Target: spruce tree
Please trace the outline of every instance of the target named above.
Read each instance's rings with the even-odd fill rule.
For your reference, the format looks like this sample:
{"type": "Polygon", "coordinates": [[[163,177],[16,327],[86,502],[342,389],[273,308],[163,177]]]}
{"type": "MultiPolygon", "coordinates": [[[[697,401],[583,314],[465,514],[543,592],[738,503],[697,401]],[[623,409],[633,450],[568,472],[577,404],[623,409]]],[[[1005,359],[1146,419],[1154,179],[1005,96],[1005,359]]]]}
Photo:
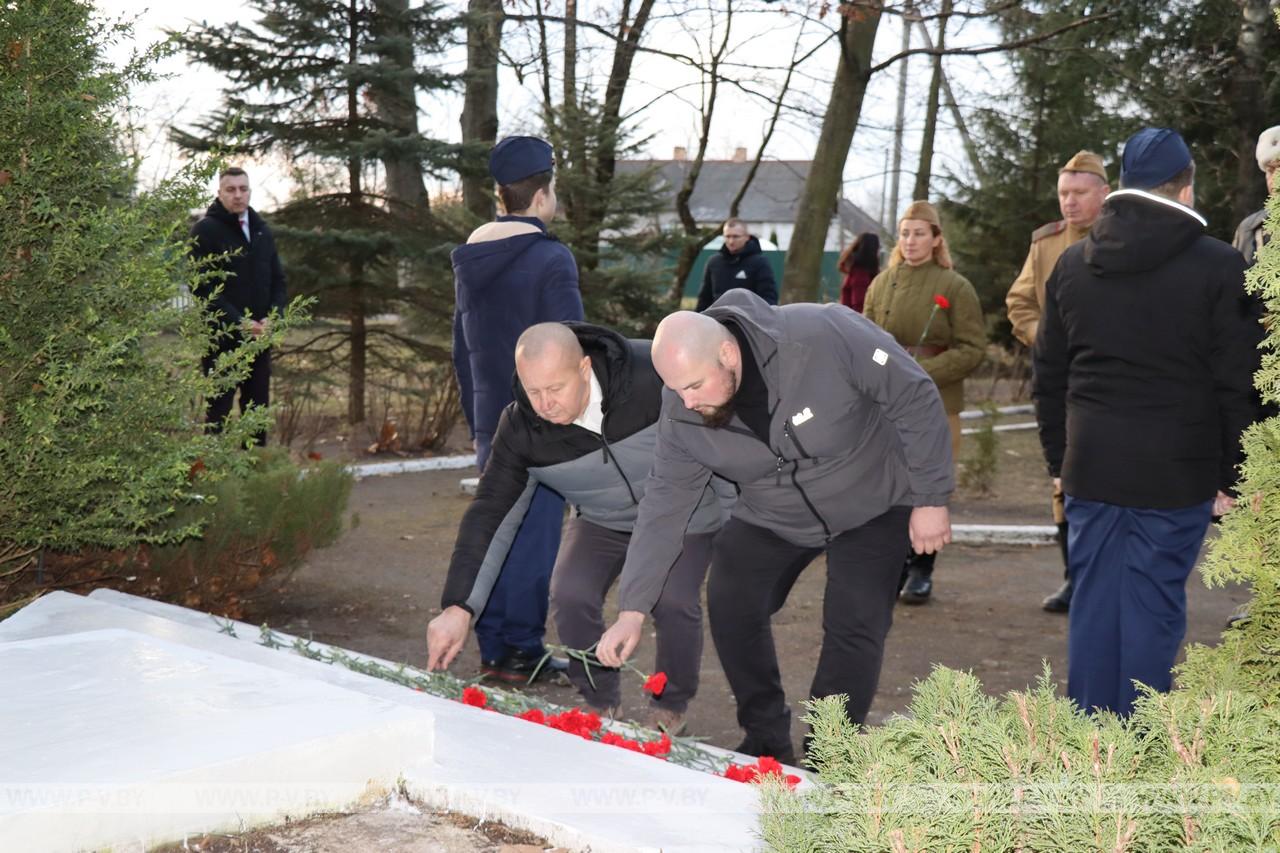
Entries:
{"type": "Polygon", "coordinates": [[[257,23],[217,26],[202,22],[175,39],[197,61],[223,72],[231,82],[224,94],[224,104],[192,130],[174,134],[179,143],[194,151],[219,146],[243,154],[281,153],[294,167],[300,182],[294,198],[270,215],[293,291],[317,297],[315,315],[337,320],[338,326],[322,329],[301,349],[333,358],[343,349],[348,371],[348,421],[356,424],[366,419],[366,375],[371,360],[402,356],[407,348],[428,358],[440,355],[439,345],[406,334],[393,324],[370,324],[372,316],[407,313],[428,318],[427,334],[443,341],[452,313],[452,287],[444,265],[443,241],[459,236],[421,205],[388,204],[376,164],[381,160],[417,159],[427,174],[438,175],[456,165],[456,147],[407,129],[405,122],[377,113],[377,93],[387,91],[445,91],[455,86],[455,76],[424,60],[405,67],[403,41],[407,39],[420,57],[435,61],[452,36],[457,22],[431,1],[411,8],[368,0],[254,0],[249,5],[258,15],[257,23]],[[437,274],[402,275],[407,266],[433,264],[437,274]]]}
{"type": "Polygon", "coordinates": [[[12,576],[41,548],[121,547],[138,541],[182,538],[198,529],[198,524],[164,524],[178,507],[199,505],[208,485],[192,471],[218,474],[252,459],[235,449],[267,422],[262,411],[231,422],[223,435],[205,434],[203,398],[227,387],[269,339],[255,341],[223,358],[217,376],[205,377],[199,363],[210,342],[203,305],[182,295],[200,280],[187,255],[187,218],[211,175],[210,166],[190,170],[146,193],[134,189],[136,166],[120,149],[129,129],[118,122],[130,86],[152,79],[151,66],[163,49],[145,50],[119,69],[105,59],[109,45],[133,38],[129,25],[95,20],[92,4],[75,0],[27,0],[0,6],[0,124],[11,132],[0,133],[0,580],[12,576]]]}
{"type": "MultiPolygon", "coordinates": [[[[1008,56],[1013,82],[1004,96],[992,99],[975,111],[971,125],[983,170],[972,182],[956,181],[943,206],[956,267],[977,286],[985,312],[1000,317],[998,338],[1010,339],[1009,325],[1004,318],[1004,296],[1023,265],[1034,229],[1061,218],[1055,193],[1059,167],[1081,148],[1100,153],[1108,165],[1113,187],[1118,177],[1113,152],[1133,128],[1132,122],[1118,117],[1109,96],[1120,80],[1120,44],[1136,35],[1140,22],[1136,9],[1122,16],[1065,33],[1039,48],[1012,52],[1008,56]]],[[[1009,8],[996,17],[1002,41],[1011,42],[1054,30],[1086,14],[1094,4],[1084,0],[1055,3],[1037,1],[1009,8]]]]}

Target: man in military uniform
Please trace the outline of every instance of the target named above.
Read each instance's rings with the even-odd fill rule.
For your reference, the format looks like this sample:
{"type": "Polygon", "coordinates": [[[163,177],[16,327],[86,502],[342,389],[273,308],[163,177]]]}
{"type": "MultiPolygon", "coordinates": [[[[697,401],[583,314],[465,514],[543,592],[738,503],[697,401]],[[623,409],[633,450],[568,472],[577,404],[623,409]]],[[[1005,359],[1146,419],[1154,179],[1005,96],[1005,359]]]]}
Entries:
{"type": "MultiPolygon", "coordinates": [[[[1034,344],[1045,297],[1045,284],[1058,259],[1067,248],[1084,237],[1098,217],[1109,189],[1105,168],[1099,155],[1083,150],[1077,153],[1060,169],[1057,188],[1059,204],[1063,219],[1043,226],[1033,232],[1031,245],[1022,270],[1011,286],[1006,298],[1007,312],[1015,336],[1030,349],[1034,344]]],[[[1061,487],[1054,487],[1052,507],[1064,564],[1064,581],[1057,591],[1043,600],[1045,611],[1066,613],[1069,608],[1072,590],[1071,580],[1065,569],[1067,562],[1067,528],[1061,487]]]]}
{"type": "MultiPolygon", "coordinates": [[[[1261,132],[1255,152],[1259,168],[1265,173],[1268,193],[1280,192],[1280,124],[1261,132]]],[[[1244,219],[1236,230],[1233,245],[1244,257],[1247,265],[1252,266],[1255,261],[1257,250],[1261,248],[1266,238],[1263,227],[1266,216],[1265,208],[1257,211],[1244,219]]]]}

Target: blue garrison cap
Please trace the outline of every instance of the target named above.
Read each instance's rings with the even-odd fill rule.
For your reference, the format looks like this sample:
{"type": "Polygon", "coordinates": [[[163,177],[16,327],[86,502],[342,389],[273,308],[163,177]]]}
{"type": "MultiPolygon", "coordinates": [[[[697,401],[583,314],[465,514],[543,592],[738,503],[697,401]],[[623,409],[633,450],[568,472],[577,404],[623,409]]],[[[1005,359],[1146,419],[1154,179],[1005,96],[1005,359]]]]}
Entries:
{"type": "Polygon", "coordinates": [[[511,136],[503,139],[494,146],[489,155],[489,171],[498,184],[504,186],[512,184],[539,173],[552,170],[554,166],[553,150],[550,144],[540,138],[528,136],[511,136]]]}
{"type": "Polygon", "coordinates": [[[1125,143],[1122,155],[1120,182],[1122,187],[1138,189],[1150,189],[1162,185],[1180,173],[1192,163],[1192,155],[1181,135],[1173,129],[1147,127],[1132,135],[1125,143]]]}

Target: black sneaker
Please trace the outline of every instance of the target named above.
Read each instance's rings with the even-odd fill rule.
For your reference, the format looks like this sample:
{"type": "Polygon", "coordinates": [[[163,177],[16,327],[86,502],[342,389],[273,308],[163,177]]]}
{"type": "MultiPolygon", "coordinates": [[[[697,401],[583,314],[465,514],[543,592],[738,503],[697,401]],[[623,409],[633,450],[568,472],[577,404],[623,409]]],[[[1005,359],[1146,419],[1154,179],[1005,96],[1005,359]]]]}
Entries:
{"type": "Polygon", "coordinates": [[[769,756],[786,765],[796,766],[794,750],[791,743],[768,745],[749,733],[744,740],[733,750],[739,753],[756,757],[769,756]]]}
{"type": "Polygon", "coordinates": [[[483,678],[513,685],[529,683],[532,676],[536,675],[535,682],[553,681],[568,683],[567,677],[569,664],[568,659],[551,656],[546,657],[521,650],[512,650],[501,660],[483,660],[481,666],[481,673],[483,678]]]}
{"type": "Polygon", "coordinates": [[[1068,613],[1073,589],[1070,580],[1067,580],[1052,594],[1044,599],[1042,603],[1043,610],[1054,613],[1068,613]]]}

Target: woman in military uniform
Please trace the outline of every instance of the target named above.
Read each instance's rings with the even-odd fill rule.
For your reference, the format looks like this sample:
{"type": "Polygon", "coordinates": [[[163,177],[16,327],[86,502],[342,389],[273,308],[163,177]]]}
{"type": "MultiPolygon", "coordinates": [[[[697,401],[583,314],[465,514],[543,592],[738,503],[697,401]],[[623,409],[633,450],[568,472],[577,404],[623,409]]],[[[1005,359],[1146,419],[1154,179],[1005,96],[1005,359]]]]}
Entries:
{"type": "MultiPolygon", "coordinates": [[[[967,279],[955,272],[936,209],[926,201],[915,201],[909,206],[898,223],[897,242],[886,269],[874,278],[866,296],[865,316],[890,333],[916,359],[938,387],[950,424],[953,459],[957,456],[960,438],[959,414],[964,405],[963,380],[978,367],[984,357],[986,338],[982,312],[975,290],[967,279]]],[[[899,597],[904,603],[922,604],[931,596],[935,554],[919,555],[909,554],[904,570],[904,583],[899,597]]]]}

